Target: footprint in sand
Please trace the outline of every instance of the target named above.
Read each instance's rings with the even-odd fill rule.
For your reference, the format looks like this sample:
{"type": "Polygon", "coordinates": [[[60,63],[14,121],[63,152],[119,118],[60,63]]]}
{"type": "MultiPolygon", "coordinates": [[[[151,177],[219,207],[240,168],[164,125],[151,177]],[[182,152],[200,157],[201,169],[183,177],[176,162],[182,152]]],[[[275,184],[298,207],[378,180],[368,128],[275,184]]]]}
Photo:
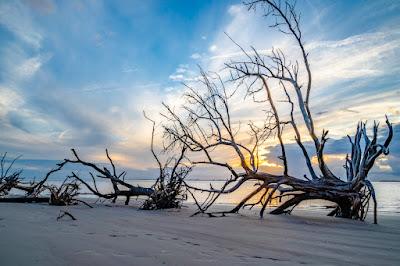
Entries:
{"type": "Polygon", "coordinates": [[[284,259],[280,259],[272,257],[265,257],[254,255],[256,256],[251,256],[251,258],[257,259],[261,259],[275,261],[288,261],[284,259]]]}
{"type": "Polygon", "coordinates": [[[125,237],[125,235],[115,234],[109,234],[110,237],[125,237]]]}
{"type": "Polygon", "coordinates": [[[200,246],[200,244],[191,242],[189,241],[185,241],[185,243],[195,246],[200,246]]]}

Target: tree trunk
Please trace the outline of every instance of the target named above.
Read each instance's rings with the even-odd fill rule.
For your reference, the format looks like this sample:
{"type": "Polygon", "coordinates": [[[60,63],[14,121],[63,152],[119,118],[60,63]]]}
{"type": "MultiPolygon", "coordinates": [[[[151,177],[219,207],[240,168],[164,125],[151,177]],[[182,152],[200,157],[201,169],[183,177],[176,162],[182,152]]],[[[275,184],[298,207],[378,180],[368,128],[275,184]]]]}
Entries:
{"type": "Polygon", "coordinates": [[[50,199],[49,197],[31,197],[33,198],[27,197],[15,197],[11,198],[0,198],[0,203],[38,203],[49,203],[50,199]]]}

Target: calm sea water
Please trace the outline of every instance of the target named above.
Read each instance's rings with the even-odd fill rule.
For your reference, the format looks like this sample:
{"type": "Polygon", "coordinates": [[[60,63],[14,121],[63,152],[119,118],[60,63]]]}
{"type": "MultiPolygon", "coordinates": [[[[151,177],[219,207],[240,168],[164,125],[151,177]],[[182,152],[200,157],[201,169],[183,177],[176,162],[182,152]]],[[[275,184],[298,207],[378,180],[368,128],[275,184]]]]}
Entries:
{"type": "MultiPolygon", "coordinates": [[[[378,211],[381,213],[388,213],[400,215],[400,182],[373,182],[378,200],[378,211]]],[[[238,203],[246,195],[254,189],[254,183],[246,183],[239,189],[233,193],[229,194],[223,195],[216,201],[216,204],[232,205],[238,203]]],[[[221,188],[224,183],[223,181],[187,181],[190,185],[203,188],[209,188],[211,183],[214,189],[221,188]]],[[[299,207],[316,208],[324,207],[331,204],[327,202],[315,200],[310,200],[302,203],[299,207]]],[[[149,187],[153,185],[154,181],[152,180],[130,180],[129,183],[140,186],[149,187]]],[[[104,192],[108,192],[112,190],[110,183],[105,181],[97,183],[99,190],[104,192]]],[[[198,200],[204,200],[207,195],[206,193],[196,193],[195,195],[198,200]]],[[[82,193],[88,192],[82,185],[82,193]]],[[[189,198],[187,202],[193,202],[193,199],[189,198]]],[[[55,181],[54,184],[59,184],[59,181],[55,181]]],[[[88,195],[83,195],[86,197],[92,197],[88,195]]]]}

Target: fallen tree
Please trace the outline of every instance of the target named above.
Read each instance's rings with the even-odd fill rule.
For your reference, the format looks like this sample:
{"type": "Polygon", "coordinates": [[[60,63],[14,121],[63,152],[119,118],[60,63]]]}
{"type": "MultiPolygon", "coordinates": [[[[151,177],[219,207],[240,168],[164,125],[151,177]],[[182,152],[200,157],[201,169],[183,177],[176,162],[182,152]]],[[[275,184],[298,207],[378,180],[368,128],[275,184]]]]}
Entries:
{"type": "Polygon", "coordinates": [[[184,179],[191,170],[191,167],[186,166],[181,162],[184,160],[186,148],[181,149],[179,157],[169,156],[163,165],[154,148],[155,121],[152,120],[144,114],[145,118],[152,122],[152,129],[150,150],[157,163],[159,171],[159,175],[153,186],[149,188],[131,185],[125,181],[126,172],[117,173],[116,167],[107,150],[106,155],[112,169],[105,167],[102,168],[93,163],[82,160],[74,149],[71,149],[75,159],[64,159],[63,164],[80,164],[91,169],[95,173],[89,172],[92,181],[92,185],[79,176],[76,172],[72,172],[70,177],[79,181],[94,195],[100,198],[107,199],[111,199],[113,203],[120,197],[125,197],[125,205],[129,205],[130,197],[146,196],[146,199],[140,209],[149,210],[157,209],[180,208],[182,201],[186,199],[186,191],[183,185],[184,179]],[[114,191],[106,193],[99,191],[96,182],[96,178],[109,180],[114,191]]]}
{"type": "Polygon", "coordinates": [[[100,198],[112,200],[113,203],[115,203],[118,197],[125,197],[125,205],[128,205],[131,197],[145,196],[149,196],[155,191],[152,189],[139,186],[135,186],[130,184],[125,181],[126,172],[117,173],[115,165],[109,154],[106,148],[106,155],[110,165],[111,169],[104,166],[102,168],[94,163],[83,160],[79,157],[75,149],[71,149],[74,159],[64,159],[63,164],[79,164],[88,167],[92,172],[88,171],[92,181],[92,184],[80,177],[77,173],[73,171],[69,177],[75,179],[79,181],[94,195],[100,198]],[[102,192],[97,188],[96,178],[108,180],[111,184],[113,191],[109,192],[102,192]]]}
{"type": "Polygon", "coordinates": [[[125,181],[126,172],[117,173],[117,169],[107,149],[106,155],[110,165],[109,168],[90,162],[81,159],[75,149],[71,149],[74,159],[65,159],[45,175],[45,177],[38,182],[34,180],[25,183],[21,177],[22,170],[11,170],[18,157],[13,160],[6,167],[6,153],[2,156],[1,163],[0,190],[0,202],[17,203],[47,203],[60,206],[76,204],[79,202],[91,207],[89,204],[79,198],[81,191],[81,185],[87,188],[89,192],[99,198],[109,200],[114,204],[119,197],[125,197],[125,205],[128,205],[131,198],[134,197],[144,196],[147,198],[141,208],[148,210],[155,209],[176,208],[180,207],[182,201],[186,199],[186,191],[183,186],[183,180],[190,171],[190,167],[182,165],[182,161],[184,158],[185,149],[182,149],[179,158],[169,157],[163,166],[154,150],[153,144],[154,134],[154,121],[153,126],[151,145],[151,151],[157,162],[159,167],[159,176],[153,186],[149,188],[139,186],[135,186],[125,181]],[[81,178],[75,170],[68,176],[64,180],[60,186],[53,185],[48,182],[50,176],[63,168],[68,164],[77,165],[77,164],[88,167],[90,179],[81,178]],[[112,192],[103,192],[98,189],[96,179],[108,180],[112,188],[112,192]],[[20,196],[9,196],[10,190],[19,190],[24,193],[20,196]]]}
{"type": "Polygon", "coordinates": [[[149,188],[131,185],[125,181],[126,172],[117,173],[116,167],[107,150],[106,155],[109,161],[112,171],[106,167],[102,168],[93,163],[82,160],[74,149],[71,149],[75,159],[64,159],[63,163],[80,164],[85,166],[95,172],[89,172],[93,184],[90,184],[73,171],[69,177],[79,181],[94,195],[100,198],[112,200],[112,203],[115,203],[118,197],[125,197],[125,205],[128,205],[131,198],[135,197],[143,196],[147,197],[140,209],[148,210],[159,209],[180,208],[182,201],[186,199],[186,191],[183,186],[183,181],[186,176],[190,172],[191,168],[182,164],[186,148],[182,148],[179,158],[169,157],[163,165],[154,150],[154,144],[155,122],[149,119],[153,124],[151,142],[151,152],[157,162],[159,169],[159,175],[153,186],[149,188]],[[114,191],[104,193],[99,190],[96,183],[96,178],[109,180],[114,191]]]}
{"type": "Polygon", "coordinates": [[[34,203],[45,202],[54,205],[60,206],[77,204],[78,202],[91,206],[79,198],[81,184],[88,188],[91,193],[101,198],[110,199],[114,202],[120,196],[126,197],[125,204],[128,204],[131,197],[140,196],[150,196],[154,191],[153,189],[134,186],[124,181],[125,171],[117,175],[115,166],[106,149],[106,154],[112,167],[112,171],[105,167],[102,168],[93,163],[81,160],[76,151],[71,149],[75,159],[64,159],[61,163],[57,163],[57,167],[51,170],[38,182],[34,180],[26,182],[25,183],[21,177],[22,170],[11,170],[18,157],[13,160],[6,167],[6,153],[2,156],[1,163],[0,192],[0,202],[29,203],[36,202],[34,203]],[[47,183],[52,174],[60,170],[68,164],[80,164],[90,168],[96,172],[96,177],[110,180],[114,191],[110,193],[101,193],[97,188],[95,176],[90,172],[94,185],[90,185],[88,182],[81,178],[74,172],[63,181],[61,185],[58,186],[47,183]],[[12,189],[24,192],[22,196],[7,196],[12,189]]]}
{"type": "Polygon", "coordinates": [[[80,202],[84,203],[89,206],[91,206],[77,198],[79,194],[79,184],[74,180],[69,180],[67,177],[60,186],[51,185],[46,182],[52,174],[61,170],[65,163],[58,164],[57,167],[49,171],[41,181],[37,182],[33,180],[26,182],[21,177],[22,170],[13,170],[12,168],[14,164],[20,157],[13,159],[6,167],[6,159],[7,153],[4,153],[0,161],[1,176],[0,177],[0,202],[19,203],[48,203],[51,205],[56,205],[60,206],[76,204],[80,202]],[[18,190],[23,192],[23,195],[19,196],[8,196],[11,190],[18,190]]]}
{"type": "Polygon", "coordinates": [[[366,218],[371,198],[374,203],[374,222],[377,223],[376,202],[374,187],[368,179],[368,174],[378,157],[389,153],[389,147],[393,134],[392,125],[386,117],[387,136],[382,142],[378,135],[379,123],[374,123],[371,136],[367,134],[366,123],[359,122],[354,137],[348,136],[351,149],[345,160],[346,177],[340,177],[332,172],[324,157],[324,150],[328,137],[328,130],[322,130],[322,134],[318,138],[309,103],[312,86],[312,76],[307,52],[304,47],[299,22],[300,16],[296,14],[294,5],[288,2],[252,1],[246,4],[251,9],[261,6],[265,12],[264,16],[272,16],[275,20],[273,27],[294,38],[301,54],[301,62],[288,60],[282,51],[273,49],[270,55],[261,55],[254,47],[250,53],[238,45],[243,53],[244,60],[230,62],[225,65],[230,71],[230,81],[236,83],[238,88],[245,87],[247,96],[253,97],[255,103],[261,103],[269,108],[263,123],[248,122],[247,128],[252,141],[249,146],[238,140],[243,129],[231,115],[229,102],[233,94],[228,93],[220,77],[212,77],[202,71],[201,87],[197,88],[187,85],[188,92],[184,95],[186,102],[182,109],[183,115],[166,105],[166,115],[168,123],[163,127],[170,142],[170,147],[185,147],[195,155],[192,165],[211,165],[227,169],[231,176],[220,189],[203,189],[187,185],[188,189],[209,193],[207,199],[201,203],[194,199],[199,209],[198,213],[207,213],[212,216],[238,212],[242,207],[260,205],[260,216],[263,216],[266,208],[272,201],[284,199],[278,207],[271,211],[271,214],[289,213],[304,200],[317,199],[333,202],[337,205],[329,215],[362,220],[366,218]],[[276,174],[259,169],[259,149],[266,140],[275,135],[281,154],[278,158],[281,160],[282,174],[276,174]],[[284,131],[291,130],[296,143],[302,154],[309,173],[302,175],[290,175],[286,149],[288,142],[283,136],[284,131]],[[233,209],[220,212],[208,211],[220,195],[234,192],[250,181],[254,183],[254,189],[239,202],[233,209]],[[289,111],[288,119],[283,119],[278,110],[271,83],[275,82],[285,95],[289,111]],[[240,169],[216,156],[215,149],[226,147],[225,154],[229,152],[240,162],[240,169]],[[305,126],[307,136],[300,130],[295,113],[298,109],[305,126]],[[311,152],[305,148],[304,141],[305,137],[310,138],[315,149],[311,152]],[[318,165],[312,165],[312,155],[317,159],[318,165]],[[299,79],[303,74],[306,78],[304,82],[299,79]],[[262,93],[264,97],[260,101],[258,96],[262,93]]]}
{"type": "Polygon", "coordinates": [[[0,179],[0,197],[2,197],[8,195],[11,190],[12,189],[17,186],[20,186],[21,180],[20,176],[22,172],[22,170],[12,170],[13,164],[14,166],[15,161],[19,159],[19,157],[17,157],[11,161],[8,165],[9,166],[6,165],[7,153],[4,153],[0,161],[0,168],[1,172],[0,179]]]}

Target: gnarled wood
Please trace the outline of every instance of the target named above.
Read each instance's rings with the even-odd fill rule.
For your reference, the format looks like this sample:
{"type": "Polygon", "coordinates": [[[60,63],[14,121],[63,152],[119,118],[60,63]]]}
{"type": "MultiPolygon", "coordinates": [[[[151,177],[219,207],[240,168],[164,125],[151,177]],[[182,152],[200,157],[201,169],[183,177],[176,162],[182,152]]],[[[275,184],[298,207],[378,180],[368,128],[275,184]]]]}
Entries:
{"type": "Polygon", "coordinates": [[[112,170],[110,170],[106,167],[101,168],[101,167],[93,163],[82,160],[78,155],[75,149],[71,149],[74,159],[64,159],[63,163],[67,164],[79,164],[87,167],[95,173],[89,172],[90,176],[92,180],[92,184],[90,184],[78,175],[77,173],[73,172],[70,177],[75,179],[79,181],[92,193],[96,196],[100,198],[107,199],[111,199],[114,204],[118,197],[125,197],[125,205],[128,205],[131,197],[144,196],[149,196],[155,191],[151,188],[147,188],[139,186],[135,186],[125,182],[125,178],[126,172],[122,172],[118,174],[114,163],[109,154],[106,148],[106,155],[109,162],[112,170]],[[109,180],[113,188],[113,192],[108,193],[104,193],[100,191],[97,187],[96,181],[96,177],[102,179],[109,180]]]}
{"type": "Polygon", "coordinates": [[[150,150],[158,165],[159,169],[159,175],[155,183],[152,187],[154,190],[153,192],[144,203],[141,208],[145,210],[179,208],[181,207],[182,201],[187,199],[186,191],[184,187],[184,180],[190,172],[192,168],[182,163],[185,158],[186,147],[184,147],[180,150],[180,154],[178,158],[172,157],[168,158],[164,164],[161,163],[161,160],[155,151],[154,146],[155,122],[144,114],[145,118],[152,123],[152,130],[150,150]]]}
{"type": "Polygon", "coordinates": [[[324,150],[328,137],[328,130],[322,130],[322,135],[318,138],[309,104],[312,85],[311,69],[300,28],[299,16],[295,11],[295,6],[289,2],[259,0],[246,3],[250,10],[262,6],[266,16],[275,19],[275,23],[271,26],[294,39],[303,58],[300,62],[287,59],[283,51],[273,49],[269,56],[260,55],[254,47],[251,53],[242,48],[239,44],[235,43],[241,50],[245,59],[226,63],[226,67],[230,72],[230,81],[236,83],[238,87],[245,87],[247,95],[256,99],[256,95],[264,93],[265,100],[254,102],[265,104],[268,109],[264,124],[249,122],[247,127],[253,143],[246,145],[238,140],[238,133],[243,131],[244,126],[236,126],[241,123],[233,123],[229,105],[232,94],[228,93],[224,83],[219,76],[213,76],[201,70],[200,86],[196,88],[186,85],[189,91],[185,93],[186,103],[178,113],[165,104],[167,123],[164,128],[171,147],[186,147],[194,155],[195,160],[191,160],[192,165],[210,165],[226,168],[232,175],[220,189],[201,189],[187,185],[187,189],[210,193],[203,203],[195,201],[199,209],[198,213],[206,213],[210,215],[234,213],[244,206],[260,205],[260,216],[263,216],[266,206],[276,199],[286,200],[270,213],[275,214],[288,213],[301,202],[308,199],[321,199],[336,203],[337,207],[329,214],[341,217],[364,220],[368,211],[370,199],[374,201],[374,215],[376,223],[376,199],[373,186],[367,178],[370,171],[378,157],[390,153],[388,148],[393,136],[392,125],[386,117],[387,135],[383,142],[379,144],[378,133],[378,123],[374,124],[371,137],[367,134],[366,123],[359,123],[354,137],[349,137],[351,152],[345,160],[346,178],[340,177],[332,172],[324,157],[324,150]],[[282,174],[272,174],[265,170],[259,170],[259,148],[270,136],[277,136],[281,154],[278,158],[282,161],[282,174]],[[289,174],[285,147],[286,143],[283,137],[283,130],[293,130],[295,140],[302,153],[311,179],[304,174],[294,176],[289,174]],[[242,201],[231,210],[216,213],[207,211],[222,194],[232,193],[248,182],[256,182],[254,190],[244,197],[242,201]],[[290,109],[289,121],[284,121],[278,112],[277,103],[270,84],[276,81],[286,96],[290,109]],[[306,151],[302,136],[294,116],[295,107],[299,110],[308,135],[314,145],[314,152],[306,151]],[[228,152],[240,162],[240,169],[220,159],[212,152],[219,147],[230,148],[228,152]],[[312,165],[310,156],[316,156],[318,165],[312,165]],[[298,78],[305,75],[305,83],[298,78]]]}

